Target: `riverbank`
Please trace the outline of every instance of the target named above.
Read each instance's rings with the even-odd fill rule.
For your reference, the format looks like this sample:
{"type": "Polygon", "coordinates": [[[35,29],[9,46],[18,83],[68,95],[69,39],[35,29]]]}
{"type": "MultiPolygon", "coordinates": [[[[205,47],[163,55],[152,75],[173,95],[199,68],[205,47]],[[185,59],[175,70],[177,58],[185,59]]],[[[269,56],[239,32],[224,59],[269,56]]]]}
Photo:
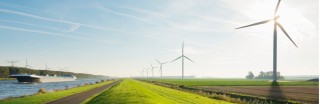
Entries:
{"type": "Polygon", "coordinates": [[[86,91],[99,87],[104,85],[109,84],[113,82],[113,80],[108,80],[110,81],[103,81],[95,83],[88,83],[81,85],[80,85],[76,87],[63,90],[59,90],[50,92],[38,93],[28,96],[17,97],[13,98],[9,98],[1,100],[0,99],[0,103],[11,104],[36,104],[48,102],[61,98],[86,91]]]}
{"type": "Polygon", "coordinates": [[[0,82],[2,80],[15,80],[15,78],[0,78],[0,82]]]}

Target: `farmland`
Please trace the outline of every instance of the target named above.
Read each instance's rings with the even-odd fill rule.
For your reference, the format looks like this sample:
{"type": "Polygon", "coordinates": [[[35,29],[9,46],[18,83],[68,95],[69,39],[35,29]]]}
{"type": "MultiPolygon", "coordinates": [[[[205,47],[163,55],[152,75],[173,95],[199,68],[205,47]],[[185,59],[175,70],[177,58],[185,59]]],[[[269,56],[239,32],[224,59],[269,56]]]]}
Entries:
{"type": "Polygon", "coordinates": [[[196,103],[200,104],[217,103],[221,104],[222,103],[229,103],[220,100],[216,100],[208,98],[202,96],[189,93],[172,89],[159,86],[139,81],[131,79],[124,79],[122,82],[110,89],[104,92],[95,98],[88,102],[90,104],[94,104],[115,103],[152,103],[150,104],[157,103],[168,104],[185,103],[183,104],[190,103],[196,103]]]}
{"type": "Polygon", "coordinates": [[[319,91],[318,86],[200,86],[196,88],[199,88],[209,90],[220,91],[230,93],[238,93],[256,96],[259,96],[271,99],[287,99],[299,101],[301,102],[318,103],[318,99],[319,99],[318,93],[319,91]]]}
{"type": "MultiPolygon", "coordinates": [[[[253,80],[243,79],[187,79],[183,80],[179,79],[149,79],[147,80],[151,80],[168,83],[181,85],[188,86],[271,86],[272,84],[272,82],[270,82],[267,80],[251,79],[253,80]]],[[[318,82],[306,81],[299,81],[291,80],[293,81],[283,82],[278,82],[278,85],[281,86],[302,86],[300,85],[306,86],[304,85],[309,86],[317,85],[319,84],[318,82]]]]}
{"type": "Polygon", "coordinates": [[[296,101],[304,103],[318,103],[319,97],[319,93],[318,82],[304,81],[296,81],[280,82],[276,83],[268,82],[268,80],[257,80],[235,79],[183,79],[185,80],[177,79],[147,79],[149,82],[157,84],[158,82],[170,85],[178,86],[182,89],[201,89],[207,91],[223,94],[229,95],[235,97],[240,97],[244,96],[247,98],[251,98],[266,99],[287,101],[291,101],[295,102],[296,101]]]}

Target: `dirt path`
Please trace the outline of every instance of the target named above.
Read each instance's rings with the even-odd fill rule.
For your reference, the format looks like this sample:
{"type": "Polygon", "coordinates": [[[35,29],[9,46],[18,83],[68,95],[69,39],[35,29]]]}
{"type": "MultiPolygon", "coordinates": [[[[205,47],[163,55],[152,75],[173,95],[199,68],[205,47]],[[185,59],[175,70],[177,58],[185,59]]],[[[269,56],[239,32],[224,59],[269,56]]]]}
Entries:
{"type": "Polygon", "coordinates": [[[47,104],[79,104],[88,98],[108,88],[113,86],[114,85],[118,84],[121,80],[120,80],[113,82],[109,84],[99,87],[86,91],[72,95],[62,98],[46,103],[47,104]]]}

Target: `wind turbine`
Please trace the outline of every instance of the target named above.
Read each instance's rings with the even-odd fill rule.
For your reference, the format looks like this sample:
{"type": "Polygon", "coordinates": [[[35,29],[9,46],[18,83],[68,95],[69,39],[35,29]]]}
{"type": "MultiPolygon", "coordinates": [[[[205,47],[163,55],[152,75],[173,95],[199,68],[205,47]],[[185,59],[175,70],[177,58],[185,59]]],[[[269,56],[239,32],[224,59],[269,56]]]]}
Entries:
{"type": "Polygon", "coordinates": [[[52,68],[48,68],[47,65],[47,64],[45,64],[45,70],[51,69],[52,68]]]}
{"type": "Polygon", "coordinates": [[[279,27],[283,32],[290,40],[294,45],[298,48],[298,47],[288,34],[284,28],[277,20],[279,17],[278,15],[277,17],[277,13],[281,0],[278,0],[278,2],[276,6],[274,14],[274,18],[272,19],[266,20],[259,22],[244,26],[236,28],[237,29],[239,29],[248,27],[262,24],[267,23],[271,21],[274,21],[274,25],[273,38],[274,36],[273,43],[273,82],[277,82],[277,27],[279,27]]]}
{"type": "Polygon", "coordinates": [[[151,69],[150,69],[152,72],[152,77],[154,77],[154,68],[158,68],[156,67],[154,67],[150,62],[151,69]]]}
{"type": "Polygon", "coordinates": [[[182,48],[182,55],[174,60],[170,62],[173,62],[181,58],[182,62],[182,80],[184,77],[184,58],[185,58],[194,63],[195,62],[191,60],[191,59],[184,55],[184,43],[183,41],[182,48]]]}
{"type": "Polygon", "coordinates": [[[10,60],[12,61],[7,61],[7,63],[11,63],[11,66],[14,67],[14,64],[20,62],[16,60],[10,60]]]}
{"type": "Polygon", "coordinates": [[[25,65],[27,69],[28,67],[33,68],[28,64],[28,60],[26,58],[26,65],[25,65]]]}
{"type": "Polygon", "coordinates": [[[50,68],[48,68],[46,63],[45,66],[45,75],[48,75],[48,69],[52,69],[50,68]]]}
{"type": "Polygon", "coordinates": [[[60,71],[60,75],[62,76],[63,74],[63,70],[62,72],[63,68],[58,67],[60,71]]]}
{"type": "Polygon", "coordinates": [[[145,72],[144,68],[141,72],[141,77],[144,77],[144,72],[145,72]]]}
{"type": "Polygon", "coordinates": [[[147,75],[146,77],[148,77],[148,71],[149,69],[148,68],[144,68],[145,71],[146,69],[147,75]]]}
{"type": "Polygon", "coordinates": [[[162,78],[162,65],[169,63],[167,62],[161,63],[159,60],[155,59],[160,65],[160,75],[162,78]]]}

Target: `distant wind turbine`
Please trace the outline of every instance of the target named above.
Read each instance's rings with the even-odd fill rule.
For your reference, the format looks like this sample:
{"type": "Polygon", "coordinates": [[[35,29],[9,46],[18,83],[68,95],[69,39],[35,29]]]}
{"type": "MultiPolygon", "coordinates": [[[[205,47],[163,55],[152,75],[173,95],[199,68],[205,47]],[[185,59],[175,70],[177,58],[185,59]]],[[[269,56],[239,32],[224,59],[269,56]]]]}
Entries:
{"type": "Polygon", "coordinates": [[[14,67],[14,64],[19,62],[20,61],[12,60],[11,61],[7,61],[7,63],[11,63],[11,66],[14,67]]]}
{"type": "Polygon", "coordinates": [[[149,75],[148,71],[149,73],[148,69],[149,70],[148,68],[143,68],[145,69],[147,73],[146,77],[148,77],[148,73],[149,75]]]}
{"type": "Polygon", "coordinates": [[[151,68],[150,69],[152,72],[152,77],[154,77],[154,68],[158,68],[156,67],[155,67],[150,63],[151,68]]]}
{"type": "Polygon", "coordinates": [[[278,2],[276,6],[274,14],[274,18],[269,20],[266,20],[259,22],[244,26],[237,28],[236,29],[246,28],[247,27],[258,25],[270,22],[270,21],[274,21],[274,28],[273,35],[274,33],[273,37],[274,35],[273,44],[273,82],[277,82],[277,27],[279,27],[283,32],[290,40],[298,49],[298,46],[296,44],[291,38],[285,30],[284,27],[276,20],[280,17],[275,15],[277,15],[277,13],[281,0],[278,0],[278,2]]]}
{"type": "Polygon", "coordinates": [[[141,72],[141,77],[144,77],[144,72],[145,72],[144,68],[141,72]]]}
{"type": "Polygon", "coordinates": [[[51,69],[52,68],[48,68],[47,65],[47,64],[45,64],[45,70],[51,69]]]}
{"type": "Polygon", "coordinates": [[[45,74],[47,77],[48,73],[48,69],[50,69],[52,68],[48,68],[47,64],[45,64],[45,74]]]}
{"type": "Polygon", "coordinates": [[[63,68],[58,67],[60,71],[60,74],[62,77],[63,73],[63,68]]]}
{"type": "Polygon", "coordinates": [[[184,77],[184,58],[185,58],[194,63],[195,62],[191,60],[191,59],[184,55],[184,43],[183,41],[182,48],[182,55],[174,60],[170,62],[173,62],[181,58],[182,62],[182,80],[184,77]]]}
{"type": "Polygon", "coordinates": [[[161,63],[159,60],[155,59],[159,64],[160,66],[160,77],[162,77],[162,65],[169,63],[167,62],[161,63]]]}
{"type": "Polygon", "coordinates": [[[25,65],[27,69],[28,67],[33,68],[28,64],[28,60],[26,58],[26,65],[25,65]]]}

